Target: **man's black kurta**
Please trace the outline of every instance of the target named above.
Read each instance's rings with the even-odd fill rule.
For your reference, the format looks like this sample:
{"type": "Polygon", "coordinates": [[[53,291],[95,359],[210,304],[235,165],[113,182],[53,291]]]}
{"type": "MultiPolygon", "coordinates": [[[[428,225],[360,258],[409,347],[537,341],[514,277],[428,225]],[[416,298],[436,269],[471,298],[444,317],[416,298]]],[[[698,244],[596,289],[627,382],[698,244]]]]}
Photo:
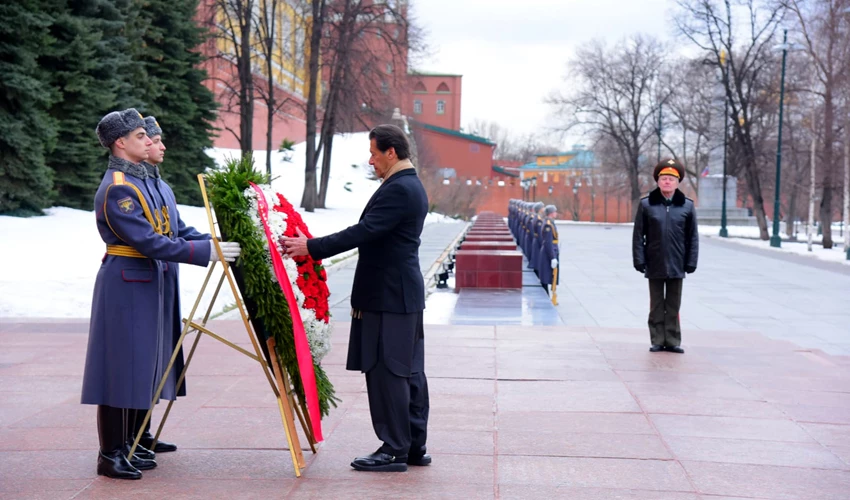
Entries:
{"type": "Polygon", "coordinates": [[[332,235],[308,240],[308,250],[313,259],[323,259],[353,248],[359,248],[359,258],[354,277],[351,299],[353,318],[350,336],[347,369],[366,373],[372,419],[376,434],[384,442],[381,451],[398,457],[424,455],[428,410],[427,382],[424,372],[424,338],[422,326],[422,312],[425,306],[424,280],[420,269],[419,254],[420,238],[428,208],[427,194],[414,169],[409,168],[400,171],[385,180],[368,202],[357,224],[332,235]]]}

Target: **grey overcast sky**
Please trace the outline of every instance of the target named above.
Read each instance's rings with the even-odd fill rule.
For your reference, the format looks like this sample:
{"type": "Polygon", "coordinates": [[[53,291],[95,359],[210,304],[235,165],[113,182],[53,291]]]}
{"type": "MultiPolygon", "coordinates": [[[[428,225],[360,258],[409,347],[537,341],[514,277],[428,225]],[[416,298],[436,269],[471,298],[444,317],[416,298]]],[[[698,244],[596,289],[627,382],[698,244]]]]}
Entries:
{"type": "Polygon", "coordinates": [[[461,125],[465,127],[475,119],[495,121],[517,133],[537,132],[548,124],[549,110],[543,101],[550,92],[559,88],[567,69],[566,64],[577,46],[591,39],[600,38],[612,43],[633,33],[654,34],[663,39],[674,39],[674,26],[670,18],[675,2],[669,0],[412,0],[413,11],[418,21],[428,33],[427,40],[433,54],[414,69],[463,74],[461,125]]]}

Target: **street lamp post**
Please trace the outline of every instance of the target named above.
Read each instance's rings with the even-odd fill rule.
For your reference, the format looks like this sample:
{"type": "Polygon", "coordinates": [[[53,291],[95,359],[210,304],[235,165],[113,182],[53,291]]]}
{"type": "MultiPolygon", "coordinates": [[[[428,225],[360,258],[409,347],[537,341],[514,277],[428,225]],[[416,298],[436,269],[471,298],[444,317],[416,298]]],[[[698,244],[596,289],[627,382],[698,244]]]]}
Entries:
{"type": "Polygon", "coordinates": [[[787,30],[785,28],[783,38],[783,51],[781,77],[780,92],[778,134],[776,160],[776,169],[775,192],[774,209],[773,234],[770,240],[770,246],[778,248],[781,247],[781,239],[779,235],[780,201],[781,158],[782,129],[783,115],[784,91],[784,85],[787,53],[788,49],[787,40],[787,30]]]}
{"type": "Polygon", "coordinates": [[[719,234],[720,237],[728,238],[727,221],[727,160],[728,138],[728,97],[726,94],[724,84],[724,113],[723,126],[724,130],[723,153],[723,167],[722,190],[722,201],[721,224],[721,228],[719,234]]]}
{"type": "Polygon", "coordinates": [[[536,193],[537,179],[536,177],[532,179],[532,187],[533,191],[532,196],[532,201],[534,202],[538,201],[536,199],[536,193]]]}

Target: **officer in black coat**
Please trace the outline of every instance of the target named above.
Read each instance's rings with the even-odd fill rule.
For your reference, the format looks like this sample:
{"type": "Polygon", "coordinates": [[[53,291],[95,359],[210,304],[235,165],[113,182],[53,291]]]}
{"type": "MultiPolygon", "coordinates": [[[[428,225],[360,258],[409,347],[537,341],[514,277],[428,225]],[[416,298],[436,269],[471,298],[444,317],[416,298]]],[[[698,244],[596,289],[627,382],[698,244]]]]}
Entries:
{"type": "Polygon", "coordinates": [[[383,445],[371,455],[356,458],[350,465],[357,470],[380,471],[406,471],[408,465],[429,465],[432,458],[425,453],[429,407],[427,381],[424,371],[423,311],[425,306],[425,293],[418,255],[421,234],[428,209],[427,195],[409,158],[409,143],[403,131],[394,125],[380,125],[370,132],[370,163],[383,181],[366,206],[357,224],[329,236],[308,239],[302,235],[281,240],[290,256],[309,255],[317,261],[354,248],[360,249],[351,295],[352,315],[347,369],[365,372],[373,428],[383,445]]]}
{"type": "Polygon", "coordinates": [[[633,236],[633,267],[648,278],[650,293],[650,311],[648,321],[651,339],[650,352],[668,351],[682,354],[679,316],[683,281],[686,273],[693,273],[697,268],[699,239],[696,214],[693,201],[677,189],[686,172],[676,159],[664,159],[654,168],[654,176],[659,186],[640,201],[635,218],[633,236]]]}

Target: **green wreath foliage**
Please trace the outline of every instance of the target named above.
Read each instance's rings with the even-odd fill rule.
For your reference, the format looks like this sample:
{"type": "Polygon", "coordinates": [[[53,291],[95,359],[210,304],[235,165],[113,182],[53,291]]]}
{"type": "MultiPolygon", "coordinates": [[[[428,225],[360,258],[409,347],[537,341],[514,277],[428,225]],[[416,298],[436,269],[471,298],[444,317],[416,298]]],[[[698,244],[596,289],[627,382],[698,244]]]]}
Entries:
{"type": "MultiPolygon", "coordinates": [[[[275,348],[279,361],[290,375],[293,391],[305,402],[295,348],[291,315],[288,304],[278,283],[273,280],[263,241],[265,235],[257,228],[249,215],[249,203],[244,194],[252,182],[256,184],[269,184],[269,178],[254,170],[253,157],[242,157],[228,160],[224,168],[206,175],[210,202],[215,211],[221,232],[228,240],[240,243],[241,254],[235,265],[241,269],[245,287],[241,291],[245,298],[256,304],[257,309],[251,317],[260,321],[253,323],[256,330],[260,324],[265,331],[258,333],[275,339],[275,348]]],[[[321,416],[327,416],[331,405],[336,407],[339,400],[335,395],[334,387],[320,364],[313,362],[321,416]]],[[[267,200],[271,205],[275,200],[267,200]]]]}

